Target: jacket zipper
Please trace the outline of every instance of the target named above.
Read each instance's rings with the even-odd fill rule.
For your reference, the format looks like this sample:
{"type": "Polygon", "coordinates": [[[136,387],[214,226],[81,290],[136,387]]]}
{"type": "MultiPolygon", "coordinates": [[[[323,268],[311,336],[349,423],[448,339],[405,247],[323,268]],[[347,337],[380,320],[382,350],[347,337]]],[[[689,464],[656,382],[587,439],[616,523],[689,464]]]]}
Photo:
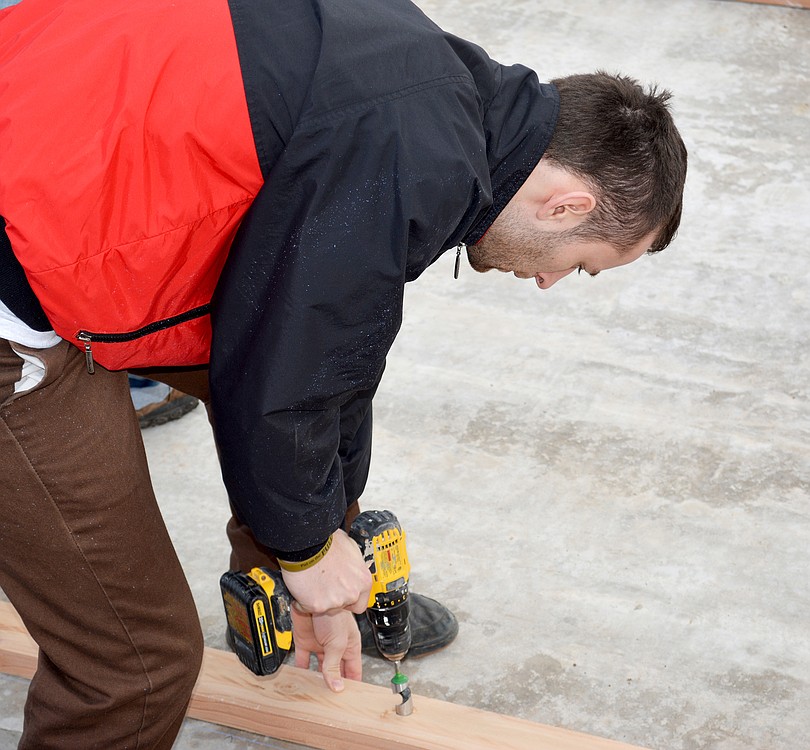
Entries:
{"type": "Polygon", "coordinates": [[[456,255],[454,267],[454,279],[458,279],[459,275],[461,259],[461,254],[463,249],[467,249],[465,243],[459,242],[456,248],[456,255]]]}
{"type": "Polygon", "coordinates": [[[205,304],[175,316],[154,322],[134,331],[119,333],[104,333],[81,330],[77,331],[76,338],[84,344],[84,349],[88,374],[94,374],[95,370],[92,346],[92,342],[105,343],[120,343],[132,341],[144,336],[160,331],[202,316],[209,313],[210,304],[205,304]]]}

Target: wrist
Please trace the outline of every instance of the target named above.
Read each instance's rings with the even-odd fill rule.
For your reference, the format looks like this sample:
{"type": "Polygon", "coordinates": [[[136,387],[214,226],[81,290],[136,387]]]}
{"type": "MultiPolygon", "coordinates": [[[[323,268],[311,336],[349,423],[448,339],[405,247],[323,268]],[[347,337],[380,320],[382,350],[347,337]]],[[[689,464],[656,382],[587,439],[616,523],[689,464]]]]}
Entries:
{"type": "Polygon", "coordinates": [[[296,552],[284,552],[277,555],[279,565],[283,571],[292,572],[299,572],[314,566],[323,559],[331,547],[333,540],[333,535],[330,535],[324,543],[296,552]]]}

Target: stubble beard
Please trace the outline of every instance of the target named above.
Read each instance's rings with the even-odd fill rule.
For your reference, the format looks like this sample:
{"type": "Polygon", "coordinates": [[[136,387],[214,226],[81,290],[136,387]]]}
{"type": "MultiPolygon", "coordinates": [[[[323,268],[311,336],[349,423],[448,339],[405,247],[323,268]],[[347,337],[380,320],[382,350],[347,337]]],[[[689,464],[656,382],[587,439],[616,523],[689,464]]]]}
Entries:
{"type": "Polygon", "coordinates": [[[522,216],[519,208],[508,203],[479,242],[467,248],[468,261],[473,270],[482,273],[495,269],[507,272],[518,272],[534,274],[547,267],[564,243],[561,233],[540,230],[533,226],[530,220],[522,216]]]}

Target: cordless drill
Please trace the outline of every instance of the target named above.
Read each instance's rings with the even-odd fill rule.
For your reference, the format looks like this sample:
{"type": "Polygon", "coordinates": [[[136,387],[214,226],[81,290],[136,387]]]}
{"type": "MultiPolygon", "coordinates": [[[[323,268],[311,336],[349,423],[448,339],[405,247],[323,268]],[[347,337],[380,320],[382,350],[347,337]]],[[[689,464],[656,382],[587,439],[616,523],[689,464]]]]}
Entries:
{"type": "MultiPolygon", "coordinates": [[[[355,540],[372,575],[372,585],[366,613],[378,651],[395,665],[395,675],[391,682],[394,692],[402,696],[402,704],[397,706],[397,714],[404,715],[411,713],[412,703],[407,679],[400,671],[399,666],[411,645],[409,618],[408,582],[410,570],[405,543],[405,535],[395,515],[387,511],[365,511],[355,518],[349,531],[350,537],[355,540]]],[[[221,576],[220,583],[228,626],[227,639],[242,663],[258,675],[272,674],[280,667],[292,646],[291,598],[280,573],[268,568],[255,568],[248,573],[230,571],[221,576]]]]}
{"type": "Polygon", "coordinates": [[[384,657],[395,662],[402,661],[411,644],[408,590],[409,566],[405,543],[405,535],[395,515],[389,511],[365,511],[356,517],[348,533],[357,543],[370,570],[373,581],[366,612],[367,618],[371,626],[377,648],[384,657]]]}
{"type": "Polygon", "coordinates": [[[350,527],[349,534],[358,544],[372,575],[373,581],[366,613],[378,651],[395,664],[395,675],[391,682],[393,691],[401,696],[403,702],[395,707],[398,715],[409,715],[412,711],[412,699],[407,677],[400,672],[400,663],[411,646],[411,632],[409,622],[410,605],[408,596],[409,566],[405,542],[405,535],[394,513],[387,511],[365,511],[357,516],[350,527]]]}

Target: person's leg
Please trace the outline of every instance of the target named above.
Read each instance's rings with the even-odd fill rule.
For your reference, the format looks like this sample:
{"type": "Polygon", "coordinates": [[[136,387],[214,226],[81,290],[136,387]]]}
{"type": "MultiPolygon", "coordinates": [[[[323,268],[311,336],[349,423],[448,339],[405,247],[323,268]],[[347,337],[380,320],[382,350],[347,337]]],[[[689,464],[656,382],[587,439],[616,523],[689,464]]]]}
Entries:
{"type": "Polygon", "coordinates": [[[183,368],[161,369],[152,368],[132,370],[129,374],[133,377],[160,383],[174,390],[179,391],[199,400],[208,407],[210,403],[210,397],[207,367],[181,367],[183,368]]]}
{"type": "Polygon", "coordinates": [[[195,397],[186,394],[163,383],[130,374],[128,378],[131,397],[139,423],[141,429],[157,426],[179,419],[197,407],[198,401],[195,397]]]}
{"type": "Polygon", "coordinates": [[[163,750],[171,747],[180,728],[202,656],[202,635],[192,597],[153,495],[138,424],[131,404],[126,375],[97,368],[93,376],[87,374],[82,353],[65,342],[49,350],[28,350],[0,339],[0,453],[3,457],[0,493],[0,584],[40,647],[39,665],[30,686],[20,749],[77,748],[163,750]],[[44,364],[44,380],[30,391],[14,394],[24,360],[44,364]]]}
{"type": "MultiPolygon", "coordinates": [[[[277,558],[255,538],[249,528],[238,519],[232,509],[233,514],[226,526],[226,534],[231,546],[230,569],[248,572],[254,567],[269,567],[278,571],[277,558]]],[[[162,383],[169,387],[182,391],[200,400],[206,407],[210,423],[212,419],[208,378],[208,368],[178,368],[169,370],[145,369],[134,371],[138,376],[162,383]]],[[[352,519],[360,512],[355,510],[352,519]]]]}

